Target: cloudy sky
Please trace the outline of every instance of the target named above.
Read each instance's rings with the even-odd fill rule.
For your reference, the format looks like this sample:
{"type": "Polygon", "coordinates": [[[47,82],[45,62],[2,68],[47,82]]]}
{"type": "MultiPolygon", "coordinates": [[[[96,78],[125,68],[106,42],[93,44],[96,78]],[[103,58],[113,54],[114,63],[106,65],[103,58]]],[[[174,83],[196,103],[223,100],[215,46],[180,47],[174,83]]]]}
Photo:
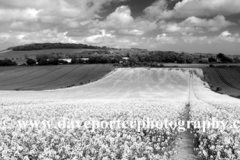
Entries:
{"type": "Polygon", "coordinates": [[[208,52],[217,53],[222,52],[228,54],[240,54],[240,0],[0,0],[0,50],[5,49],[8,47],[22,44],[48,42],[86,43],[87,44],[112,47],[135,48],[145,48],[151,50],[167,50],[191,52],[208,52]]]}

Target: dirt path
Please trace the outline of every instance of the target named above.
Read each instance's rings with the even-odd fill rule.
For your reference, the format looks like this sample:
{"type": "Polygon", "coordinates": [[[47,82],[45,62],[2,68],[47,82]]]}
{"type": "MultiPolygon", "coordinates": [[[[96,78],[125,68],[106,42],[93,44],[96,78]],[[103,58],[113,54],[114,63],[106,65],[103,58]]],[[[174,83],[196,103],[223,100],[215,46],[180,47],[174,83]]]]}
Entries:
{"type": "MultiPolygon", "coordinates": [[[[173,160],[197,160],[198,158],[193,152],[193,136],[190,132],[190,130],[186,130],[186,131],[181,133],[177,138],[177,142],[175,150],[178,152],[176,153],[178,154],[174,155],[173,160]]],[[[189,105],[187,105],[186,108],[185,114],[183,119],[185,122],[189,120],[189,105]]],[[[187,128],[187,124],[186,123],[185,128],[187,128]]]]}
{"type": "MultiPolygon", "coordinates": [[[[190,133],[190,129],[185,130],[187,131],[181,133],[177,138],[177,143],[175,149],[177,152],[177,154],[173,156],[173,160],[196,160],[199,158],[194,154],[193,149],[193,135],[190,133]]],[[[190,98],[192,94],[192,72],[189,77],[189,92],[188,103],[186,106],[186,107],[183,119],[182,120],[186,122],[189,121],[190,115],[189,116],[190,108],[190,98]]],[[[187,128],[187,123],[185,123],[185,128],[187,128]]]]}

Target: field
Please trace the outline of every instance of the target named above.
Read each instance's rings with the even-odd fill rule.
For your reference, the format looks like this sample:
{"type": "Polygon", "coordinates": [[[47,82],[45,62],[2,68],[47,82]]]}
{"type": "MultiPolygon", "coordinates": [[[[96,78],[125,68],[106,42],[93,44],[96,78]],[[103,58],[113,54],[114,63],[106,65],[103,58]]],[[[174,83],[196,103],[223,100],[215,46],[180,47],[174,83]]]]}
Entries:
{"type": "Polygon", "coordinates": [[[43,90],[52,89],[65,88],[72,85],[76,86],[88,83],[97,80],[101,78],[108,73],[113,69],[113,65],[104,65],[70,65],[48,66],[35,66],[27,67],[29,66],[13,67],[0,67],[0,90],[43,90]]]}
{"type": "Polygon", "coordinates": [[[240,97],[240,68],[206,68],[202,69],[204,70],[206,81],[212,86],[215,91],[217,87],[221,87],[223,91],[223,93],[236,97],[240,97]]]}
{"type": "MultiPolygon", "coordinates": [[[[197,63],[187,64],[171,63],[163,63],[165,67],[174,68],[179,68],[177,67],[182,68],[209,68],[209,64],[205,63],[197,63]]],[[[240,66],[240,64],[238,63],[216,63],[218,64],[214,64],[214,66],[229,66],[233,65],[236,66],[240,66]]]]}
{"type": "MultiPolygon", "coordinates": [[[[7,120],[7,125],[2,124],[0,128],[0,159],[6,160],[9,159],[61,159],[76,160],[80,159],[84,160],[97,159],[110,160],[114,159],[145,160],[193,160],[198,158],[205,159],[240,159],[239,133],[239,129],[231,129],[230,127],[213,129],[211,128],[204,132],[202,127],[191,127],[181,134],[180,126],[173,126],[178,122],[191,120],[191,126],[194,126],[193,121],[197,121],[210,120],[215,117],[230,124],[234,120],[239,120],[240,100],[229,96],[216,93],[211,90],[207,83],[203,81],[204,77],[202,69],[164,69],[142,68],[118,68],[108,74],[99,80],[82,86],[64,89],[41,91],[0,91],[0,117],[2,121],[7,120]],[[147,118],[158,121],[168,120],[174,122],[162,128],[156,125],[150,128],[144,128],[143,125],[131,128],[130,122],[126,124],[127,121],[142,122],[147,122],[147,118]],[[123,121],[126,126],[121,128],[117,125],[113,125],[113,129],[106,126],[101,128],[97,124],[92,126],[84,127],[84,122],[91,121],[108,122],[115,120],[123,121]],[[67,118],[68,123],[65,126],[59,127],[54,126],[63,118],[67,118]],[[76,128],[72,128],[71,120],[80,120],[76,128]],[[33,123],[36,121],[41,122],[49,120],[53,126],[42,123],[33,123]],[[27,123],[21,127],[18,123],[20,119],[27,123]]],[[[181,127],[186,127],[184,123],[181,127]]]]}

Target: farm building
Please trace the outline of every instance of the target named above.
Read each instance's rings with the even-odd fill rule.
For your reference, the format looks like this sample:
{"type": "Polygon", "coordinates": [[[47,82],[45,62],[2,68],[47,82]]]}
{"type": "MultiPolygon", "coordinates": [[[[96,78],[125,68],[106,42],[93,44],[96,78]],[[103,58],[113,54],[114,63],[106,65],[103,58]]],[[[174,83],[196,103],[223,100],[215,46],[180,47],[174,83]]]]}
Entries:
{"type": "Polygon", "coordinates": [[[89,58],[81,58],[81,60],[87,62],[85,61],[89,61],[89,58]]]}
{"type": "Polygon", "coordinates": [[[124,61],[128,61],[129,59],[129,57],[122,57],[123,62],[124,61]]]}
{"type": "Polygon", "coordinates": [[[72,59],[70,58],[67,58],[63,59],[58,59],[64,61],[65,61],[69,63],[71,63],[72,59]]]}
{"type": "Polygon", "coordinates": [[[209,62],[208,58],[201,58],[199,61],[199,63],[209,63],[209,62]]]}
{"type": "Polygon", "coordinates": [[[122,60],[119,61],[120,64],[124,64],[128,62],[129,61],[129,57],[122,57],[122,60]]]}

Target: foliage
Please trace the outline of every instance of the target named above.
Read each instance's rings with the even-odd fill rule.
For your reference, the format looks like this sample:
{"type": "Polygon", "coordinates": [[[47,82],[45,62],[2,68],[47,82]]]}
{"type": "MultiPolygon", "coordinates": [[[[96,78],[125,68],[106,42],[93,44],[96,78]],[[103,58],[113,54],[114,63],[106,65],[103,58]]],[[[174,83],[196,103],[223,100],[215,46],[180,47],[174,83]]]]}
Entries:
{"type": "Polygon", "coordinates": [[[81,49],[106,49],[106,47],[100,47],[94,46],[83,44],[64,43],[35,43],[31,44],[19,46],[9,48],[7,49],[11,49],[15,51],[20,51],[37,50],[49,49],[64,48],[81,49]]]}
{"type": "Polygon", "coordinates": [[[221,87],[217,87],[216,90],[218,92],[222,91],[223,89],[221,87]]]}
{"type": "MultiPolygon", "coordinates": [[[[220,52],[217,56],[213,54],[209,53],[203,54],[205,53],[196,53],[192,54],[184,52],[164,51],[151,51],[140,49],[135,48],[127,49],[118,49],[103,47],[86,45],[86,44],[57,43],[34,43],[34,44],[13,47],[9,48],[15,51],[28,51],[33,50],[56,49],[80,49],[75,52],[69,53],[56,53],[48,54],[47,57],[41,58],[38,57],[37,60],[39,65],[45,65],[49,64],[46,60],[47,59],[51,60],[50,64],[60,64],[54,59],[70,58],[73,60],[72,63],[73,64],[92,63],[90,64],[99,63],[111,63],[113,64],[121,62],[123,57],[130,57],[129,62],[122,65],[127,66],[146,66],[147,63],[149,67],[153,62],[162,63],[191,63],[196,62],[209,63],[217,62],[218,58],[221,62],[226,63],[239,62],[239,58],[235,56],[227,56],[220,52]],[[89,58],[88,62],[80,60],[82,58],[89,58]]],[[[28,59],[28,54],[24,54],[25,59],[28,59]]],[[[37,55],[41,57],[41,55],[37,55]]]]}
{"type": "Polygon", "coordinates": [[[28,64],[26,65],[33,66],[31,65],[36,65],[36,61],[33,59],[27,59],[26,63],[28,64]]]}
{"type": "Polygon", "coordinates": [[[213,57],[209,57],[208,60],[210,63],[217,62],[217,60],[213,57]]]}
{"type": "Polygon", "coordinates": [[[216,67],[212,64],[210,64],[209,67],[214,68],[212,67],[216,67]]]}
{"type": "Polygon", "coordinates": [[[14,66],[18,64],[16,62],[9,59],[3,59],[5,60],[0,60],[0,66],[14,66]]]}
{"type": "Polygon", "coordinates": [[[226,63],[231,63],[234,61],[229,57],[227,56],[222,53],[220,53],[216,56],[219,58],[221,62],[226,63]]]}
{"type": "Polygon", "coordinates": [[[178,63],[192,63],[193,62],[193,58],[190,54],[182,52],[178,57],[177,60],[178,63]]]}

